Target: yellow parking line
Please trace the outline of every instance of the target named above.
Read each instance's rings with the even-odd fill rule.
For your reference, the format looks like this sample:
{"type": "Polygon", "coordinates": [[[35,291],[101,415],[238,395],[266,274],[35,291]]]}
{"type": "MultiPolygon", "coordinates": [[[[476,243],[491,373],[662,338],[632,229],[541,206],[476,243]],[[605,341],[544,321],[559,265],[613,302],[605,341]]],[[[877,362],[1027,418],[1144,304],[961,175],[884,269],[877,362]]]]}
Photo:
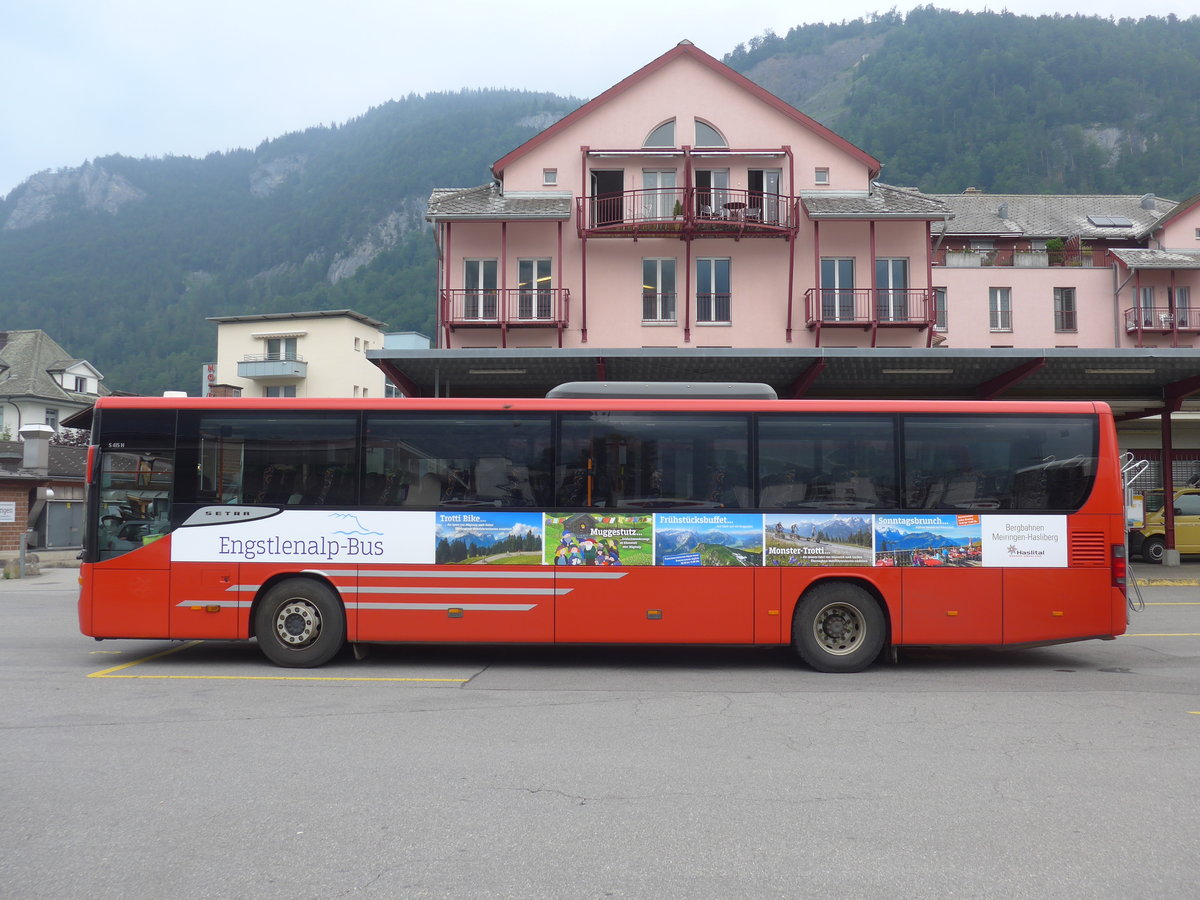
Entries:
{"type": "Polygon", "coordinates": [[[1192,637],[1200,637],[1200,633],[1127,633],[1126,636],[1149,637],[1187,636],[1192,637]]]}
{"type": "Polygon", "coordinates": [[[465,683],[471,679],[459,678],[417,678],[395,677],[348,677],[326,676],[246,676],[224,675],[108,675],[97,674],[88,677],[136,679],[193,680],[260,680],[283,681],[330,681],[353,682],[420,682],[465,683]]]}
{"type": "Polygon", "coordinates": [[[120,671],[150,661],[164,657],[201,644],[203,641],[191,641],[182,645],[165,650],[155,654],[97,672],[89,674],[88,678],[112,677],[110,673],[120,671]]]}
{"type": "Polygon", "coordinates": [[[246,676],[224,675],[171,675],[113,674],[129,668],[173,654],[200,645],[204,641],[196,640],[135,660],[90,674],[87,678],[128,679],[223,680],[317,681],[405,682],[467,683],[470,679],[464,678],[417,678],[395,677],[351,677],[329,676],[246,676]]]}
{"type": "Polygon", "coordinates": [[[1164,601],[1160,602],[1147,602],[1143,605],[1149,606],[1170,605],[1172,606],[1177,605],[1191,605],[1200,606],[1200,601],[1164,601]]]}

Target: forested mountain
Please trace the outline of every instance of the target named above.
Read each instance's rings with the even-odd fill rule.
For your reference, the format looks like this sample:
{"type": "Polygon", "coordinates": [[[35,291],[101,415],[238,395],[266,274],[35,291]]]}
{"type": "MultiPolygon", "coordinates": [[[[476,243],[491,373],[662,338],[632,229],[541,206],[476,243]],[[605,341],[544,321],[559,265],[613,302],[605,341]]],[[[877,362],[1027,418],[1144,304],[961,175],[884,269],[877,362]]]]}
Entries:
{"type": "MultiPolygon", "coordinates": [[[[42,328],[71,352],[96,364],[113,389],[149,393],[193,387],[201,364],[215,355],[215,330],[206,316],[324,308],[351,308],[386,321],[393,330],[433,331],[436,250],[422,214],[430,189],[486,183],[489,164],[577,106],[579,101],[544,93],[480,90],[404,97],[343,124],[286,135],[250,150],[161,159],[100,158],[80,169],[41,173],[0,200],[0,329],[42,328]]],[[[1002,13],[952,13],[928,7],[835,25],[810,25],[755,38],[724,60],[884,162],[882,181],[953,193],[971,185],[991,192],[1151,192],[1180,199],[1200,189],[1195,153],[1200,139],[1200,17],[1111,21],[1092,17],[1025,17],[1002,13]]]]}
{"type": "Polygon", "coordinates": [[[201,364],[215,357],[215,329],[206,316],[346,307],[386,321],[391,329],[434,333],[435,247],[422,215],[433,186],[473,186],[490,180],[489,164],[580,104],[579,100],[528,92],[483,90],[409,97],[383,105],[339,127],[317,127],[269,141],[255,149],[212,154],[201,160],[184,157],[138,160],[117,156],[97,159],[83,168],[36,175],[0,202],[0,329],[41,328],[74,354],[98,366],[112,389],[150,393],[171,389],[194,390],[201,364]]]}
{"type": "Polygon", "coordinates": [[[1112,20],[1081,16],[1019,16],[1008,13],[957,13],[926,6],[904,15],[893,13],[836,25],[810,25],[790,30],[784,38],[770,33],[739,47],[724,61],[884,162],[881,180],[937,193],[958,192],[972,185],[993,193],[1152,193],[1183,198],[1200,188],[1196,151],[1200,134],[1200,16],[1112,20]]]}

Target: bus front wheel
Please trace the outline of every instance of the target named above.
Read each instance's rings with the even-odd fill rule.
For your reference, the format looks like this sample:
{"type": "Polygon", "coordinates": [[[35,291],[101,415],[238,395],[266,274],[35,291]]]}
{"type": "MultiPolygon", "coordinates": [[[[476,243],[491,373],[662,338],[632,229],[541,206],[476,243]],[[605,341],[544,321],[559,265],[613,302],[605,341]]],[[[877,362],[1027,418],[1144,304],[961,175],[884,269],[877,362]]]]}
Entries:
{"type": "Polygon", "coordinates": [[[257,606],[254,619],[255,631],[260,647],[270,661],[282,667],[315,667],[326,663],[336,655],[343,645],[345,636],[345,614],[339,599],[326,585],[310,579],[291,579],[279,583],[270,588],[257,606]]]}
{"type": "Polygon", "coordinates": [[[843,583],[831,583],[817,586],[804,595],[795,609],[792,634],[794,647],[803,661],[818,671],[844,673],[861,671],[873,663],[883,648],[886,632],[885,618],[879,604],[867,591],[855,585],[843,583]]]}

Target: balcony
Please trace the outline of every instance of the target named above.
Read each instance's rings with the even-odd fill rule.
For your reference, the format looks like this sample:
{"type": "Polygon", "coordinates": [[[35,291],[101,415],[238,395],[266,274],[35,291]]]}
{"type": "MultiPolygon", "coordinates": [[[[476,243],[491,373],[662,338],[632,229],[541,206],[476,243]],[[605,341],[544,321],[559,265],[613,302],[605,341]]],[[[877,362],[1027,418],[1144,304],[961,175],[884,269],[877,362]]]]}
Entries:
{"type": "Polygon", "coordinates": [[[582,197],[576,200],[579,237],[651,238],[655,237],[702,238],[786,238],[796,235],[799,217],[797,197],[753,191],[718,188],[664,188],[626,191],[618,194],[582,197]]]}
{"type": "Polygon", "coordinates": [[[1190,334],[1200,333],[1200,310],[1182,309],[1155,306],[1131,308],[1123,310],[1126,334],[1137,334],[1140,346],[1141,334],[1173,335],[1176,339],[1180,333],[1190,334]]]}
{"type": "Polygon", "coordinates": [[[304,379],[307,374],[307,362],[294,354],[275,354],[245,355],[238,363],[238,377],[250,379],[304,379]]]}
{"type": "Polygon", "coordinates": [[[822,328],[856,328],[871,332],[871,346],[875,346],[878,329],[908,328],[920,331],[928,331],[931,339],[935,310],[931,291],[926,289],[852,289],[844,290],[811,288],[805,292],[806,326],[815,332],[816,346],[820,346],[822,328]]]}
{"type": "Polygon", "coordinates": [[[951,268],[1003,267],[1012,268],[1072,267],[1092,268],[1105,267],[1106,249],[1085,248],[1052,251],[1042,250],[1005,248],[991,249],[953,249],[941,248],[934,256],[933,265],[951,268]]]}
{"type": "Polygon", "coordinates": [[[500,328],[502,337],[502,346],[506,346],[507,330],[513,328],[557,328],[561,347],[562,333],[569,323],[569,290],[565,288],[551,288],[536,290],[509,288],[505,289],[451,289],[441,291],[442,324],[449,333],[461,328],[500,328]]]}

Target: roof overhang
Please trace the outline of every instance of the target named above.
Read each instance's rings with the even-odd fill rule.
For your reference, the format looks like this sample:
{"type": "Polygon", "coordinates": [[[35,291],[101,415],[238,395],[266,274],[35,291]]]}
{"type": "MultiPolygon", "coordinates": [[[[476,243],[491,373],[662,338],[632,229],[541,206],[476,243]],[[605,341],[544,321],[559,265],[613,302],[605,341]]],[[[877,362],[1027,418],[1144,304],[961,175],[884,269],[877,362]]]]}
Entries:
{"type": "Polygon", "coordinates": [[[878,398],[943,399],[1101,400],[1109,402],[1117,413],[1131,417],[1158,414],[1162,409],[1200,411],[1200,351],[1180,349],[1097,350],[1080,349],[682,349],[575,348],[558,350],[532,349],[372,350],[366,354],[402,391],[411,396],[541,397],[560,383],[579,381],[763,382],[774,388],[779,396],[824,399],[878,398]]]}

